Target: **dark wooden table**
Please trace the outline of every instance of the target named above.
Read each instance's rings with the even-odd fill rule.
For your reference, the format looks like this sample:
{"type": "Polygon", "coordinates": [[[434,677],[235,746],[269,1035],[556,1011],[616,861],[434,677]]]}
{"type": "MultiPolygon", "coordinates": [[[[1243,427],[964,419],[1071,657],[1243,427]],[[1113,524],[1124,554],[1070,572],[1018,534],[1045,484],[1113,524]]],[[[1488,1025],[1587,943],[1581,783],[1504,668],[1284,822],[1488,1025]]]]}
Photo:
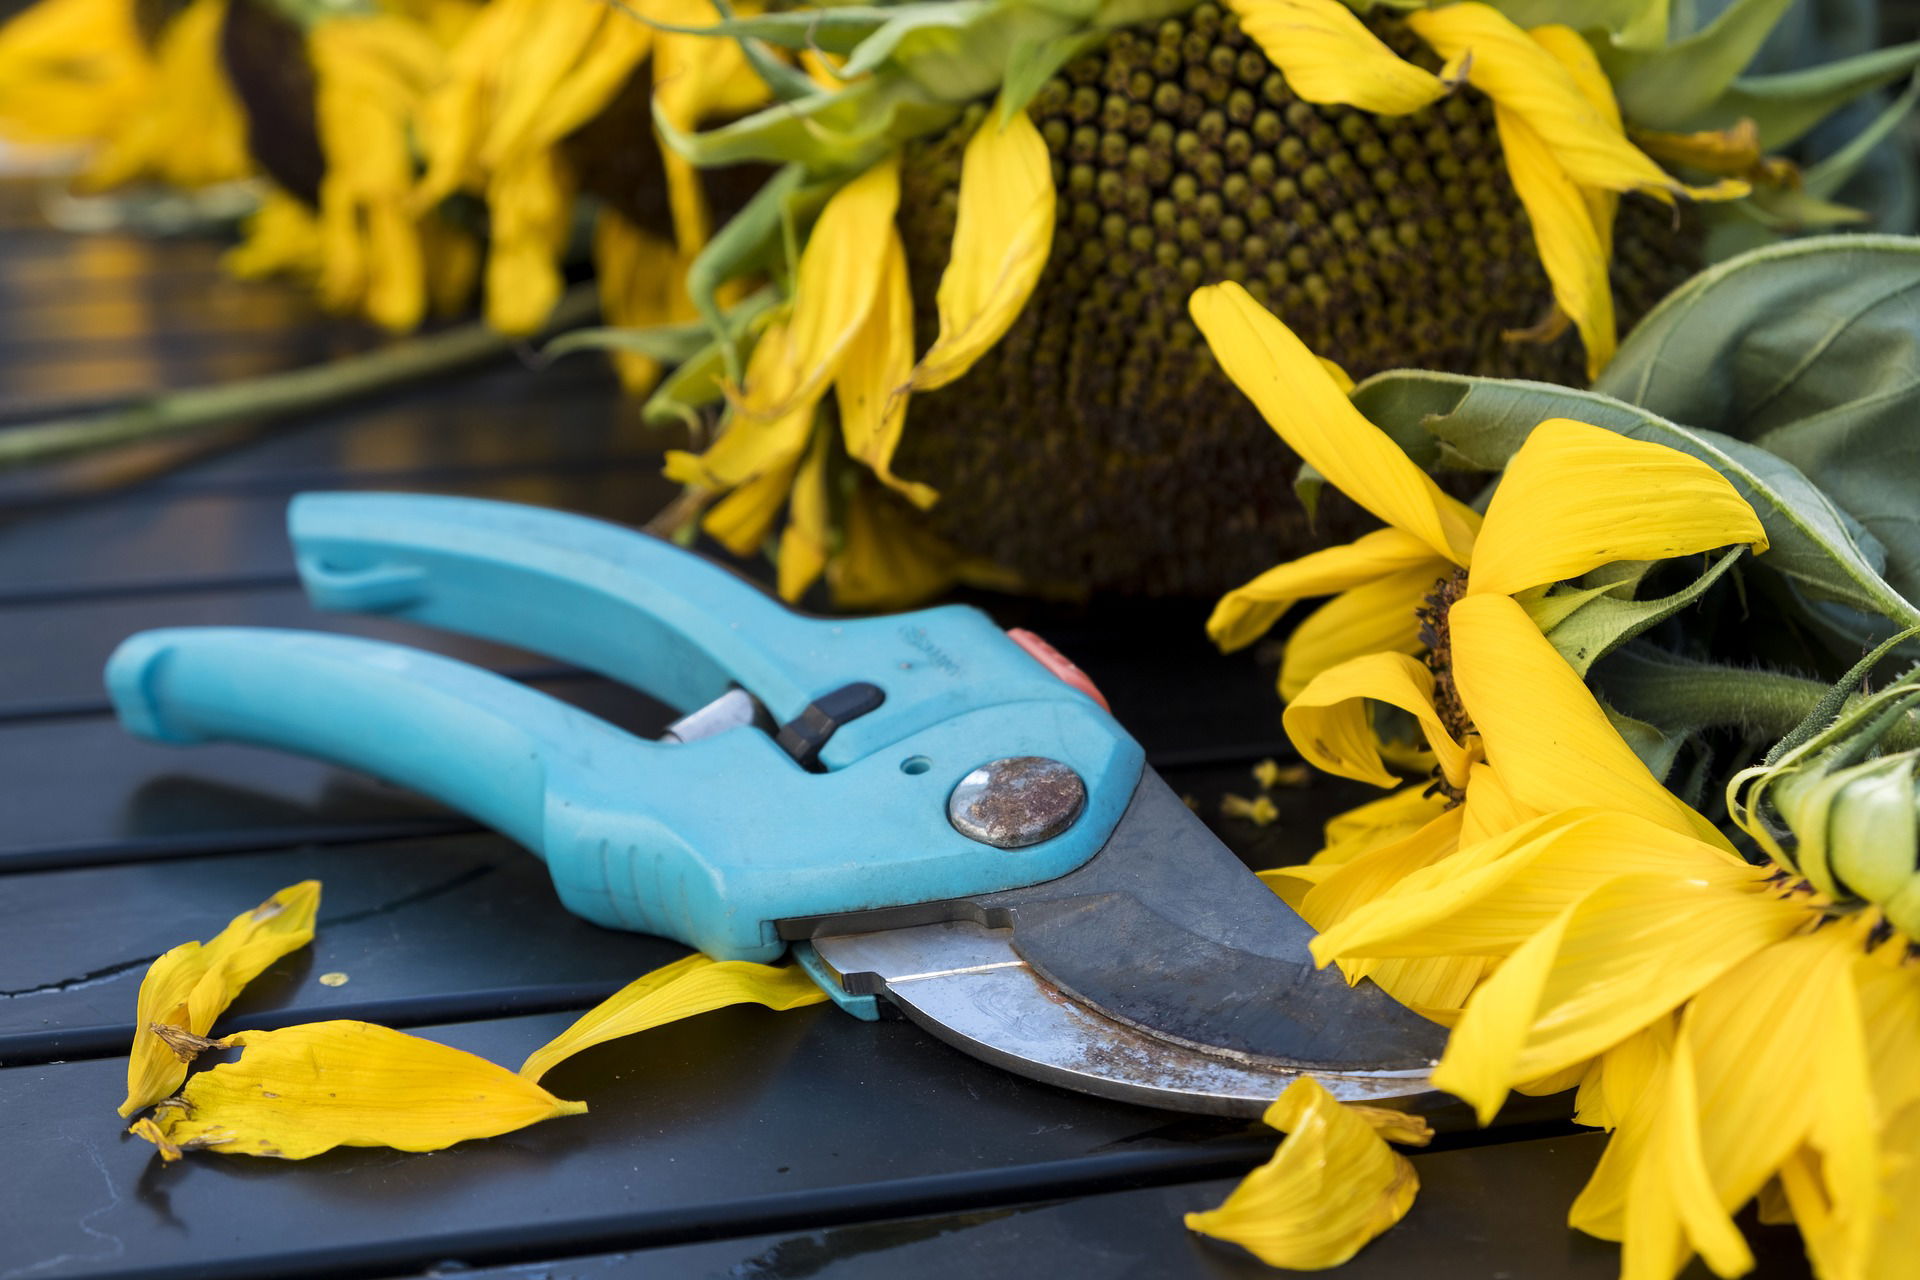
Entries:
{"type": "MultiPolygon", "coordinates": [[[[559,909],[537,860],[455,814],[381,783],[283,755],[225,746],[173,752],[123,735],[99,689],[100,664],[124,635],[148,627],[203,623],[316,627],[401,639],[505,671],[643,734],[659,731],[668,713],[631,691],[521,652],[376,621],[310,614],[298,590],[281,526],[287,498],[304,489],[408,489],[509,498],[637,523],[672,494],[656,472],[671,437],[645,428],[595,362],[536,372],[509,364],[281,428],[0,478],[0,1277],[489,1274],[783,1277],[1273,1275],[1245,1255],[1186,1234],[1179,1215],[1214,1203],[1274,1146],[1264,1130],[1099,1101],[999,1073],[898,1022],[860,1023],[832,1009],[722,1011],[586,1052],[545,1081],[592,1112],[430,1155],[343,1149],[303,1163],[201,1156],[167,1167],[116,1118],[136,990],[149,961],[293,881],[318,876],[326,887],[315,945],[273,966],[218,1025],[221,1032],[339,1016],[378,1020],[512,1064],[626,981],[683,953],[673,943],[593,928],[559,909]]],[[[67,237],[38,225],[31,186],[0,183],[0,424],[159,388],[291,366],[367,345],[367,333],[320,318],[291,291],[223,280],[208,242],[67,237]]],[[[1268,666],[1210,652],[1197,607],[1105,605],[1083,609],[982,602],[1048,636],[1092,673],[1170,781],[1214,815],[1223,791],[1252,792],[1251,764],[1284,749],[1268,666]]],[[[1563,1216],[1603,1141],[1568,1125],[1453,1135],[1414,1157],[1424,1188],[1413,1214],[1340,1274],[1349,1277],[1613,1277],[1616,1250],[1566,1229],[1563,1216]]],[[[1284,821],[1268,829],[1221,821],[1221,834],[1256,866],[1307,857],[1320,821],[1359,793],[1326,783],[1281,795],[1284,821]]],[[[1764,1276],[1805,1276],[1791,1232],[1761,1233],[1764,1276]]]]}

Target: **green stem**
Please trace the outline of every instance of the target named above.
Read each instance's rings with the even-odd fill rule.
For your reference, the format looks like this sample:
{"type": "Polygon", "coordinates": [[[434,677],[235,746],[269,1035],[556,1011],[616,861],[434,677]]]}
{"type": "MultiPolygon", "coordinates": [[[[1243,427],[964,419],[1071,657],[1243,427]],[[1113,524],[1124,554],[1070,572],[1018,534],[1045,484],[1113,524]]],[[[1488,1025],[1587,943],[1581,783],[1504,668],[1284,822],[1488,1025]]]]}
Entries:
{"type": "MultiPolygon", "coordinates": [[[[0,430],[0,471],[115,446],[190,434],[245,419],[263,420],[340,403],[345,400],[506,355],[523,339],[499,335],[477,321],[434,333],[400,340],[367,352],[297,369],[211,386],[190,388],[147,397],[118,408],[0,430]]],[[[593,318],[598,306],[591,284],[571,288],[551,313],[548,332],[574,327],[593,318]]]]}
{"type": "MultiPolygon", "coordinates": [[[[1831,687],[1822,681],[1782,673],[1693,662],[1651,653],[1637,646],[1619,650],[1594,672],[1600,692],[1618,712],[1670,729],[1726,728],[1767,744],[1780,740],[1797,727],[1818,705],[1831,687]]],[[[1884,752],[1920,748],[1920,724],[1908,716],[1893,726],[1879,744],[1884,752]]]]}

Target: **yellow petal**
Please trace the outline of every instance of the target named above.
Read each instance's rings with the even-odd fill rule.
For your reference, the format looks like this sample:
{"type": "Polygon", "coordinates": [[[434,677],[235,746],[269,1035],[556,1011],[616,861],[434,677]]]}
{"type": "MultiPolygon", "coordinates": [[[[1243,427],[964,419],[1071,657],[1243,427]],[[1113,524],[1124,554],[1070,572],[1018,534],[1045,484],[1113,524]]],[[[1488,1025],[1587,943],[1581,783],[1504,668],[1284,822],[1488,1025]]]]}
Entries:
{"type": "Polygon", "coordinates": [[[1291,700],[1320,674],[1351,659],[1377,652],[1418,653],[1424,646],[1421,620],[1416,612],[1453,567],[1449,562],[1433,559],[1346,590],[1305,617],[1286,638],[1277,686],[1283,700],[1291,700]]]}
{"type": "Polygon", "coordinates": [[[738,486],[708,512],[700,526],[735,556],[746,557],[760,549],[767,539],[780,512],[786,505],[800,458],[795,457],[738,486]]]}
{"type": "Polygon", "coordinates": [[[1492,499],[1470,569],[1468,592],[1513,593],[1581,575],[1614,561],[1664,559],[1746,542],[1763,551],[1768,543],[1757,515],[1726,478],[1704,462],[1673,449],[1567,419],[1550,419],[1537,426],[1510,460],[1492,499]]]}
{"type": "Polygon", "coordinates": [[[844,515],[841,550],[827,568],[835,604],[844,609],[868,611],[896,610],[920,604],[949,589],[969,567],[964,557],[937,537],[882,489],[857,487],[849,499],[844,515]]]}
{"type": "Polygon", "coordinates": [[[1282,72],[1290,88],[1304,101],[1323,104],[1345,104],[1379,115],[1401,115],[1416,111],[1445,95],[1450,87],[1438,77],[1402,59],[1375,36],[1342,0],[1230,0],[1230,8],[1240,16],[1242,29],[1282,72]]]}
{"type": "MultiPolygon", "coordinates": [[[[1532,28],[1528,35],[1564,67],[1582,93],[1614,128],[1625,128],[1611,83],[1592,46],[1570,26],[1551,24],[1532,28]]],[[[1587,203],[1594,228],[1598,234],[1604,260],[1611,261],[1613,241],[1613,227],[1619,200],[1617,193],[1598,188],[1582,188],[1582,194],[1587,203]]]]}
{"type": "Polygon", "coordinates": [[[777,560],[777,589],[781,598],[791,603],[799,600],[823,572],[828,556],[829,520],[827,485],[828,436],[820,431],[797,471],[791,489],[787,524],[782,530],[777,560]]]}
{"type": "Polygon", "coordinates": [[[1584,1081],[1576,1102],[1576,1122],[1615,1130],[1596,1169],[1569,1211],[1569,1225],[1593,1235],[1617,1242],[1625,1232],[1625,1208],[1633,1176],[1644,1151],[1664,1086],[1680,1017],[1669,1014],[1600,1055],[1584,1081]]]}
{"type": "Polygon", "coordinates": [[[220,1153],[302,1159],[342,1146],[388,1147],[405,1151],[436,1151],[464,1140],[497,1135],[554,1117],[586,1112],[586,1104],[558,1099],[532,1081],[463,1051],[361,1021],[328,1021],[272,1031],[241,1032],[222,1043],[245,1048],[240,1059],[194,1075],[183,1091],[184,1106],[164,1108],[153,1118],[162,1138],[178,1147],[203,1147],[220,1153]]]}
{"type": "Polygon", "coordinates": [[[1477,762],[1471,767],[1462,808],[1461,842],[1464,846],[1496,837],[1542,815],[1518,802],[1501,781],[1498,772],[1483,762],[1477,762]]]}
{"type": "Polygon", "coordinates": [[[1387,435],[1364,418],[1296,335],[1234,282],[1202,287],[1191,296],[1189,310],[1224,371],[1253,402],[1271,427],[1310,465],[1342,492],[1386,522],[1419,539],[1436,555],[1463,566],[1469,563],[1480,516],[1442,491],[1387,435]]]}
{"type": "Polygon", "coordinates": [[[544,325],[563,288],[559,262],[572,230],[573,177],[556,149],[531,150],[496,169],[487,187],[492,235],[485,275],[487,323],[498,332],[515,335],[532,334],[544,325]]]}
{"type": "Polygon", "coordinates": [[[1395,793],[1369,801],[1329,819],[1323,830],[1324,846],[1314,860],[1316,864],[1339,864],[1419,829],[1449,807],[1447,800],[1422,784],[1416,784],[1395,793]]]}
{"type": "Polygon", "coordinates": [[[1608,879],[1624,875],[1666,873],[1738,889],[1762,875],[1732,854],[1631,815],[1600,810],[1569,810],[1534,820],[1407,876],[1386,893],[1362,905],[1313,940],[1312,952],[1319,963],[1338,956],[1411,957],[1469,954],[1499,956],[1511,952],[1608,879]]]}
{"type": "Polygon", "coordinates": [[[1701,1108],[1690,1041],[1684,1034],[1676,1043],[1644,1150],[1633,1177],[1626,1206],[1622,1253],[1622,1280],[1672,1280],[1687,1258],[1687,1242],[1699,1249],[1709,1266],[1721,1276],[1739,1276],[1752,1269],[1753,1258],[1738,1228],[1717,1202],[1695,1124],[1701,1108]]]}
{"type": "Polygon", "coordinates": [[[907,260],[897,229],[889,226],[882,255],[882,275],[873,307],[848,349],[833,384],[847,453],[867,465],[881,480],[923,509],[932,505],[939,496],[929,485],[898,479],[892,471],[892,459],[903,432],[909,395],[898,390],[907,381],[913,367],[913,316],[907,260]]]}
{"type": "MultiPolygon", "coordinates": [[[[664,472],[674,482],[712,489],[726,489],[781,468],[796,465],[811,435],[815,406],[809,401],[799,403],[794,411],[778,419],[767,420],[740,414],[733,415],[714,444],[699,456],[681,451],[667,451],[664,472]]],[[[768,323],[747,362],[746,379],[766,385],[783,376],[792,347],[788,340],[785,320],[768,323]]]]}
{"type": "Polygon", "coordinates": [[[771,420],[786,416],[817,401],[839,369],[879,296],[889,258],[881,247],[893,233],[893,220],[899,197],[899,158],[889,157],[846,184],[828,201],[807,238],[794,281],[792,313],[786,325],[769,327],[758,343],[736,407],[742,417],[771,420]],[[774,348],[763,357],[760,352],[771,343],[774,348]]]}
{"type": "Polygon", "coordinates": [[[135,1034],[128,1067],[128,1094],[118,1111],[123,1117],[173,1094],[186,1076],[186,1064],[151,1030],[155,1023],[177,1028],[195,1036],[205,1036],[220,1013],[226,1009],[250,981],[277,960],[312,941],[321,885],[310,879],[281,890],[260,905],[235,917],[220,933],[204,945],[193,941],[174,948],[155,960],[142,981],[135,1012],[135,1034]]]}
{"type": "Polygon", "coordinates": [[[1515,1082],[1541,1077],[1602,1053],[1684,1002],[1720,975],[1807,924],[1807,911],[1769,896],[1664,876],[1628,876],[1606,882],[1516,949],[1472,998],[1453,1033],[1433,1081],[1473,1105],[1482,1123],[1489,1122],[1515,1082]]]}
{"type": "Polygon", "coordinates": [[[1722,847],[1729,847],[1715,827],[1663,788],[1614,729],[1584,683],[1533,624],[1520,605],[1505,595],[1471,594],[1454,603],[1449,613],[1454,678],[1461,698],[1482,739],[1487,759],[1514,800],[1538,813],[1589,806],[1634,814],[1722,847]]]}
{"type": "MultiPolygon", "coordinates": [[[[674,245],[636,225],[611,207],[602,207],[595,221],[593,257],[603,317],[607,324],[625,328],[641,328],[693,319],[695,312],[683,283],[689,260],[674,245]]],[[[642,394],[655,384],[662,369],[658,361],[637,351],[610,351],[610,356],[624,388],[631,394],[642,394]]]]}
{"type": "Polygon", "coordinates": [[[1392,1150],[1366,1119],[1341,1106],[1312,1078],[1300,1078],[1266,1112],[1265,1122],[1288,1133],[1269,1162],[1246,1177],[1217,1209],[1185,1215],[1188,1229],[1239,1244],[1270,1265],[1298,1269],[1323,1269],[1339,1265],[1404,1216],[1418,1191],[1418,1180],[1410,1163],[1392,1150]]]}
{"type": "Polygon", "coordinates": [[[1618,342],[1609,270],[1609,251],[1594,220],[1594,211],[1584,192],[1566,174],[1539,135],[1516,113],[1496,105],[1496,123],[1511,180],[1529,219],[1537,252],[1551,285],[1556,304],[1578,329],[1585,349],[1587,376],[1594,379],[1612,358],[1618,342]]]}
{"type": "Polygon", "coordinates": [[[1305,760],[1322,770],[1385,787],[1399,786],[1400,780],[1381,761],[1366,701],[1381,701],[1413,714],[1421,725],[1447,779],[1456,786],[1465,785],[1470,760],[1467,748],[1453,738],[1433,706],[1433,675],[1423,663],[1402,653],[1375,653],[1359,657],[1318,675],[1287,707],[1282,718],[1287,735],[1305,760]]]}
{"type": "Polygon", "coordinates": [[[1701,198],[1735,198],[1746,193],[1746,183],[1730,180],[1705,189],[1691,189],[1665,173],[1627,140],[1618,125],[1590,100],[1565,66],[1517,25],[1486,3],[1467,1],[1408,13],[1407,23],[1446,60],[1467,59],[1467,82],[1525,121],[1536,132],[1570,178],[1581,185],[1616,191],[1642,191],[1664,197],[1685,192],[1701,198]]]}
{"type": "Polygon", "coordinates": [[[786,1010],[824,1002],[829,997],[798,966],[773,966],[740,961],[718,962],[696,953],[645,975],[596,1006],[555,1039],[534,1052],[520,1068],[520,1075],[529,1081],[538,1080],[559,1063],[589,1047],[712,1010],[741,1003],[758,1003],[775,1010],[786,1010]]]}
{"type": "MultiPolygon", "coordinates": [[[[764,104],[769,96],[766,85],[750,68],[741,42],[680,32],[656,32],[650,68],[655,112],[677,131],[690,136],[709,118],[732,118],[747,114],[764,104]]],[[[683,253],[696,253],[706,242],[709,223],[702,174],[673,147],[661,146],[659,152],[666,179],[669,206],[678,243],[683,253]]],[[[711,8],[703,3],[682,6],[687,15],[664,20],[697,25],[711,20],[711,8]]]]}
{"type": "Polygon", "coordinates": [[[1381,896],[1407,876],[1452,854],[1457,849],[1461,810],[1455,807],[1445,810],[1416,830],[1355,856],[1336,867],[1315,886],[1298,908],[1305,919],[1320,930],[1331,928],[1362,905],[1381,896]]]}
{"type": "Polygon", "coordinates": [[[1233,651],[1253,642],[1270,629],[1293,603],[1306,598],[1345,591],[1417,567],[1430,572],[1429,583],[1451,571],[1451,563],[1441,559],[1421,540],[1394,527],[1371,532],[1350,543],[1327,548],[1277,566],[1221,597],[1207,623],[1208,634],[1224,651],[1233,651]]]}
{"type": "MultiPolygon", "coordinates": [[[[1003,123],[998,103],[988,113],[964,151],[952,254],[936,292],[940,332],[913,372],[909,388],[928,391],[956,380],[996,343],[1019,316],[1046,263],[1053,238],[1056,197],[1048,148],[1024,110],[1003,123]]],[[[861,248],[871,256],[871,242],[861,248]]]]}

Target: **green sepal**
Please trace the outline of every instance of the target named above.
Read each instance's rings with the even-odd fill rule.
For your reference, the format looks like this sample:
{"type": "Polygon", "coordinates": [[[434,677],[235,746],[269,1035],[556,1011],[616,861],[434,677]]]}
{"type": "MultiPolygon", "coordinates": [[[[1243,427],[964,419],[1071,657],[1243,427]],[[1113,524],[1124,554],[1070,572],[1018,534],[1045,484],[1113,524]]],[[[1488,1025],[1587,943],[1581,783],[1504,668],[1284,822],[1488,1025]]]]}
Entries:
{"type": "Polygon", "coordinates": [[[737,382],[742,373],[733,333],[718,302],[718,291],[737,274],[742,274],[778,232],[787,206],[802,190],[805,174],[799,166],[789,166],[774,175],[730,221],[718,230],[689,266],[686,285],[691,300],[718,344],[725,377],[737,382]]]}
{"type": "Polygon", "coordinates": [[[587,351],[610,351],[643,355],[668,366],[680,365],[712,343],[712,335],[703,323],[692,323],[638,327],[597,326],[571,330],[557,337],[540,349],[538,357],[541,364],[547,364],[571,354],[587,351]]]}
{"type": "Polygon", "coordinates": [[[1602,48],[1598,50],[1623,113],[1639,127],[1681,130],[1687,121],[1711,108],[1751,61],[1793,0],[1735,0],[1703,29],[1658,48],[1631,50],[1602,48]]]}
{"type": "Polygon", "coordinates": [[[1876,116],[1874,120],[1838,150],[1809,167],[1803,175],[1802,190],[1809,196],[1823,199],[1837,193],[1882,142],[1903,122],[1920,100],[1920,75],[1915,75],[1901,94],[1876,116]]]}
{"type": "Polygon", "coordinates": [[[1671,733],[1651,723],[1628,716],[1601,702],[1601,709],[1611,725],[1658,781],[1664,782],[1672,770],[1675,759],[1687,740],[1687,733],[1671,733]]]}
{"type": "Polygon", "coordinates": [[[1026,107],[1034,96],[1063,66],[1098,43],[1102,36],[1095,32],[1079,32],[1028,41],[1015,48],[1009,57],[998,99],[998,120],[1003,126],[1026,107]]]}
{"type": "Polygon", "coordinates": [[[1793,72],[1736,78],[1716,102],[1678,126],[1683,132],[1729,128],[1744,118],[1755,121],[1761,145],[1770,152],[1790,145],[1835,110],[1862,95],[1911,74],[1920,64],[1920,42],[1912,42],[1793,72]]]}
{"type": "Polygon", "coordinates": [[[1834,878],[1852,894],[1871,902],[1884,902],[1896,896],[1915,874],[1917,845],[1920,841],[1920,823],[1916,823],[1915,786],[1916,753],[1906,752],[1871,761],[1846,771],[1844,784],[1833,797],[1828,814],[1828,863],[1834,878]]]}
{"type": "Polygon", "coordinates": [[[1648,600],[1622,599],[1611,585],[1580,589],[1568,594],[1580,597],[1559,619],[1542,628],[1549,640],[1575,670],[1584,676],[1592,664],[1651,627],[1698,601],[1731,567],[1746,549],[1736,547],[1718,557],[1690,585],[1668,595],[1648,600]]]}

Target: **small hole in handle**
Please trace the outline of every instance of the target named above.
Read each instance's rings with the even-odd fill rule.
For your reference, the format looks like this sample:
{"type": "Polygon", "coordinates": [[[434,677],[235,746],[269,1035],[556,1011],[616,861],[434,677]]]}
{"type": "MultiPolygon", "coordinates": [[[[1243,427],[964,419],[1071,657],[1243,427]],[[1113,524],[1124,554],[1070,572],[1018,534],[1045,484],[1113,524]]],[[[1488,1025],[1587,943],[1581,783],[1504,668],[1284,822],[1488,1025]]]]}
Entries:
{"type": "Polygon", "coordinates": [[[928,772],[932,766],[932,762],[928,757],[916,755],[902,761],[900,767],[903,773],[916,776],[928,772]]]}

